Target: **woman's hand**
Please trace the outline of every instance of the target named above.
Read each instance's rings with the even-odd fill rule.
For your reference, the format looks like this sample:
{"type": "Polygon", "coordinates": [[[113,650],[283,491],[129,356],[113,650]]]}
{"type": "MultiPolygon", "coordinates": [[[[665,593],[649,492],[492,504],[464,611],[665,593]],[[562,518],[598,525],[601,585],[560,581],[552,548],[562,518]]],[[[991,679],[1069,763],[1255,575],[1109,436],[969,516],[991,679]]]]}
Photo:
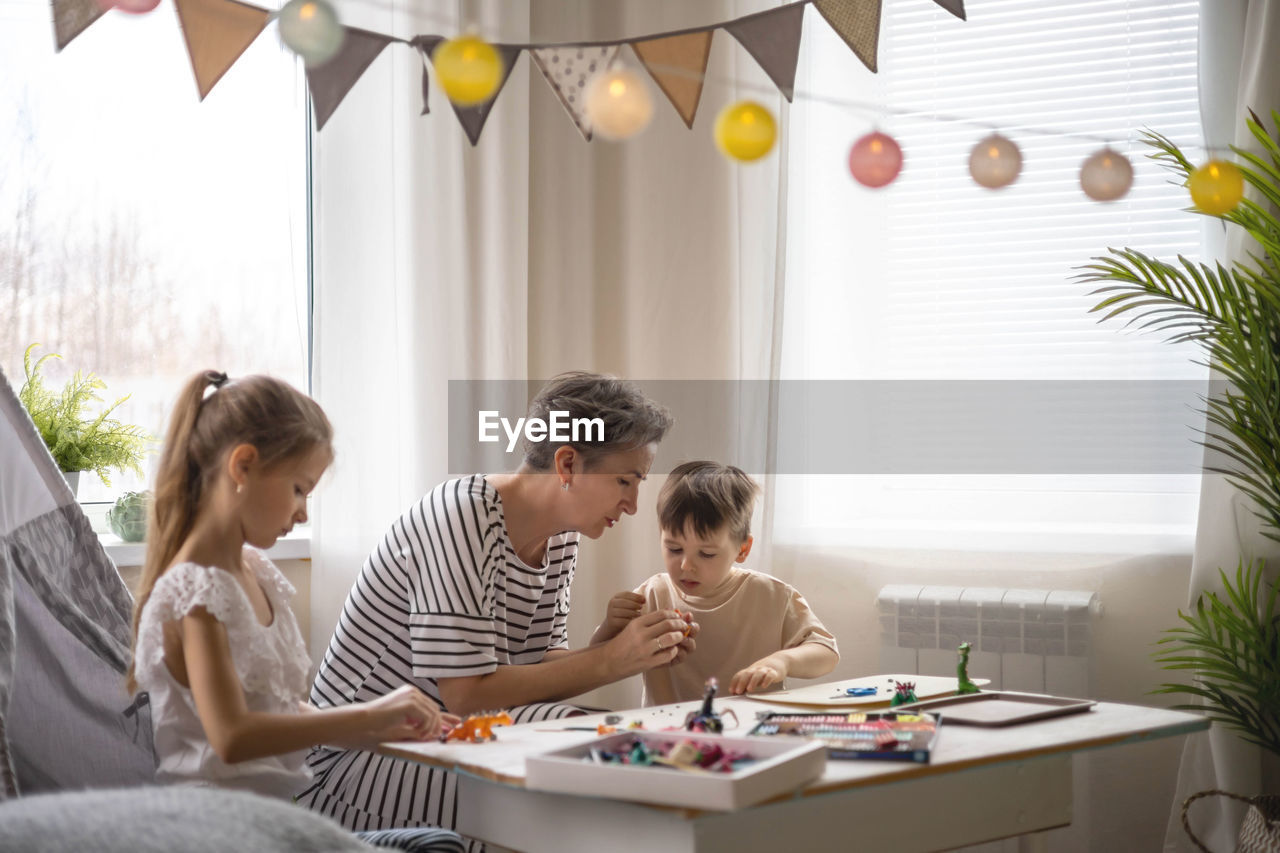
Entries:
{"type": "Polygon", "coordinates": [[[761,659],[736,673],[733,677],[730,686],[730,693],[737,695],[758,692],[774,684],[783,682],[788,673],[788,663],[785,656],[775,656],[771,655],[761,659]]]}
{"type": "Polygon", "coordinates": [[[359,748],[371,749],[381,742],[403,740],[432,740],[449,731],[460,720],[456,715],[443,713],[437,704],[416,687],[406,684],[379,698],[363,703],[367,722],[366,730],[360,738],[359,748]]]}
{"type": "Polygon", "coordinates": [[[605,646],[609,668],[616,678],[627,677],[672,662],[680,652],[681,645],[687,641],[684,631],[690,626],[676,611],[664,610],[641,615],[628,622],[624,629],[605,646]]]}
{"type": "Polygon", "coordinates": [[[644,596],[631,591],[624,591],[616,594],[609,600],[605,619],[595,631],[591,640],[592,645],[610,640],[617,636],[631,621],[640,616],[645,602],[644,596]]]}

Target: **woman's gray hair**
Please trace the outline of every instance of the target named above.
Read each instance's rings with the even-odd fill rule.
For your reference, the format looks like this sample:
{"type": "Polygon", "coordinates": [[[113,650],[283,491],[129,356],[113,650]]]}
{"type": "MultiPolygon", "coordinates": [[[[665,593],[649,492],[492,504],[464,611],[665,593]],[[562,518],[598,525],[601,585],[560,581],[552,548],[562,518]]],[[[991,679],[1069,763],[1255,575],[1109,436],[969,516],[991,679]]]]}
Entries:
{"type": "Polygon", "coordinates": [[[556,442],[523,440],[524,463],[538,471],[551,470],[557,447],[568,445],[583,455],[586,467],[610,453],[622,452],[660,441],[673,424],[673,419],[667,409],[645,396],[635,383],[612,376],[580,371],[559,374],[544,385],[530,404],[527,417],[549,422],[551,412],[565,412],[570,420],[582,419],[602,422],[604,430],[582,430],[575,440],[556,442]]]}

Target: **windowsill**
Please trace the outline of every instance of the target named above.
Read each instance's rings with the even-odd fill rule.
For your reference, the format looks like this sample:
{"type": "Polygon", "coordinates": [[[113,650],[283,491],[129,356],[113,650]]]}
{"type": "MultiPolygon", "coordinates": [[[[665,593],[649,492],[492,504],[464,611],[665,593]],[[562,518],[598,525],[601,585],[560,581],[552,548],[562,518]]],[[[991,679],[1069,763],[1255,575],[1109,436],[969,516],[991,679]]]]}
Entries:
{"type": "Polygon", "coordinates": [[[829,528],[810,527],[794,528],[776,533],[774,543],[789,547],[832,547],[906,551],[942,551],[983,553],[1151,555],[1155,554],[1192,555],[1195,543],[1195,532],[1181,527],[1158,525],[1005,525],[982,527],[968,525],[920,527],[903,524],[884,523],[877,526],[829,528]]]}
{"type": "MultiPolygon", "coordinates": [[[[309,559],[311,555],[311,528],[303,528],[292,531],[289,535],[278,540],[266,553],[273,561],[309,559]]],[[[144,559],[146,543],[133,543],[125,542],[113,533],[100,533],[99,537],[107,554],[118,568],[141,566],[144,559]]]]}

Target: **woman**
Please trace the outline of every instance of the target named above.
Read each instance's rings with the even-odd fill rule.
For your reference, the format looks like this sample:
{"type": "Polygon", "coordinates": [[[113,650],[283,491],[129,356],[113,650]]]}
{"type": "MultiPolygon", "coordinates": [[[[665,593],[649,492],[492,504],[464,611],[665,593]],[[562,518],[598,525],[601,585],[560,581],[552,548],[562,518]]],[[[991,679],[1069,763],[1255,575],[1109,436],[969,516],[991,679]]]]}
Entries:
{"type": "MultiPolygon", "coordinates": [[[[527,415],[547,422],[551,411],[604,422],[603,439],[559,444],[526,442],[524,462],[515,473],[471,476],[442,483],[399,518],[366,561],[350,593],[312,689],[311,703],[321,708],[366,700],[414,683],[451,713],[462,715],[486,709],[509,708],[516,723],[571,715],[579,709],[556,703],[608,683],[684,658],[692,650],[695,631],[684,637],[685,623],[676,611],[660,611],[635,619],[614,639],[574,651],[567,644],[569,593],[580,534],[595,539],[637,509],[639,486],[651,467],[658,443],[672,424],[668,413],[625,380],[579,372],[560,375],[541,388],[527,415]]],[[[455,778],[441,770],[355,750],[318,746],[308,759],[316,781],[298,800],[356,830],[424,825],[455,826],[455,778]]]]}

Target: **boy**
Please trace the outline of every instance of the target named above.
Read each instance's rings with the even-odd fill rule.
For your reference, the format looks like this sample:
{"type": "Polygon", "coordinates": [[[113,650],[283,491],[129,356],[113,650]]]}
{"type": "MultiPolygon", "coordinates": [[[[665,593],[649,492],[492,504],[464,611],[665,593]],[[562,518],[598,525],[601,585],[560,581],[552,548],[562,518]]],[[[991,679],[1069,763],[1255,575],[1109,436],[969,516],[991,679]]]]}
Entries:
{"type": "Polygon", "coordinates": [[[839,660],[836,641],[813,613],[803,596],[789,585],[766,574],[734,566],[745,561],[751,549],[750,521],[759,486],[738,467],[698,460],[682,464],[671,472],[657,500],[666,572],[652,576],[634,592],[617,593],[610,602],[606,619],[596,630],[591,643],[607,641],[643,612],[674,609],[689,613],[689,619],[700,626],[696,648],[684,662],[650,670],[644,674],[644,702],[646,706],[699,699],[708,677],[715,676],[732,694],[755,693],[781,688],[786,677],[813,678],[832,672],[839,660]]]}

